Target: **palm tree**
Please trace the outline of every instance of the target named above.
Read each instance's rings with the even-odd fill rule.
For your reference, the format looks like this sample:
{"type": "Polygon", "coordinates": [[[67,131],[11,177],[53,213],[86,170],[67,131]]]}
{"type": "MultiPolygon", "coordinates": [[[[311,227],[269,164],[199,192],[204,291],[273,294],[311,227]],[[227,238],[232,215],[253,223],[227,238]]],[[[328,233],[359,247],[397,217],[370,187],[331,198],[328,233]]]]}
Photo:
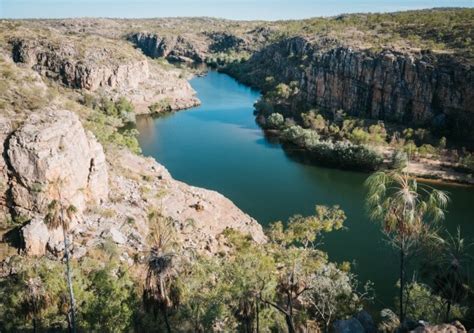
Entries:
{"type": "Polygon", "coordinates": [[[468,243],[462,238],[459,226],[457,232],[453,235],[448,232],[446,237],[434,236],[435,249],[432,253],[431,259],[429,264],[435,272],[433,281],[434,291],[447,300],[446,305],[445,321],[448,322],[450,319],[451,308],[453,304],[465,299],[469,293],[469,265],[473,258],[469,253],[469,249],[474,245],[473,243],[468,243]]]}
{"type": "Polygon", "coordinates": [[[66,264],[66,280],[68,288],[70,310],[69,308],[67,319],[70,332],[76,333],[76,325],[75,314],[76,306],[72,283],[72,271],[70,263],[70,254],[69,247],[70,249],[68,230],[69,232],[70,223],[78,210],[72,205],[67,205],[62,199],[60,189],[60,184],[63,183],[59,180],[52,184],[57,189],[57,198],[51,201],[48,206],[48,212],[45,217],[45,221],[49,229],[54,229],[61,228],[63,233],[64,249],[64,256],[66,264]]]}
{"type": "Polygon", "coordinates": [[[164,319],[167,331],[171,332],[169,320],[169,310],[179,305],[180,295],[176,283],[176,279],[177,273],[174,260],[174,254],[166,252],[173,240],[172,221],[164,218],[156,212],[151,212],[149,218],[153,233],[152,237],[154,244],[150,250],[147,263],[147,271],[143,295],[143,300],[145,308],[148,312],[152,312],[156,317],[160,311],[164,319]]]}
{"type": "Polygon", "coordinates": [[[399,318],[402,325],[405,319],[404,302],[405,274],[406,258],[415,245],[431,231],[434,223],[444,219],[444,214],[449,198],[445,192],[433,188],[427,185],[421,185],[414,179],[409,177],[407,173],[398,170],[389,172],[380,171],[373,174],[365,181],[368,188],[367,205],[370,218],[381,223],[383,233],[387,236],[391,244],[400,252],[400,263],[399,318]]]}
{"type": "Polygon", "coordinates": [[[176,274],[173,264],[173,255],[161,253],[159,249],[155,247],[152,247],[148,261],[147,272],[144,291],[143,294],[143,300],[146,310],[153,313],[156,317],[159,311],[163,316],[167,331],[171,333],[171,328],[169,322],[169,311],[170,309],[179,305],[179,292],[174,283],[174,281],[176,274]]]}

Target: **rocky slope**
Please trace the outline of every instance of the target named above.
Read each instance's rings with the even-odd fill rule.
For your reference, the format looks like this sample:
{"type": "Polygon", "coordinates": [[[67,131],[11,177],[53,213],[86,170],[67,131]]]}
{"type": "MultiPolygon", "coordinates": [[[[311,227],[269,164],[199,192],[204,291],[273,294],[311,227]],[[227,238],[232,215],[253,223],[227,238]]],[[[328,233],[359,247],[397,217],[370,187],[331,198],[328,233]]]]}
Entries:
{"type": "Polygon", "coordinates": [[[473,140],[474,118],[474,94],[471,88],[474,84],[474,71],[471,63],[446,54],[436,54],[428,52],[414,53],[404,53],[388,50],[377,52],[352,48],[348,46],[334,45],[332,41],[318,39],[314,41],[304,37],[293,37],[269,46],[256,53],[245,63],[230,67],[229,72],[244,82],[264,89],[266,78],[272,77],[275,82],[289,83],[295,81],[299,90],[297,101],[303,106],[299,109],[306,110],[312,107],[319,107],[333,111],[342,109],[349,114],[357,117],[378,119],[415,126],[423,126],[449,128],[450,132],[460,138],[473,140]]]}
{"type": "Polygon", "coordinates": [[[77,37],[73,36],[65,38],[58,33],[53,31],[33,33],[26,37],[24,32],[20,33],[13,31],[10,39],[11,55],[14,61],[32,68],[43,76],[59,82],[67,87],[104,95],[114,98],[124,97],[130,100],[134,105],[137,113],[149,113],[157,111],[156,107],[150,110],[151,105],[165,104],[168,110],[177,110],[194,106],[199,104],[194,91],[179,70],[166,69],[156,63],[150,61],[128,43],[120,40],[112,40],[97,36],[77,37]]]}
{"type": "Polygon", "coordinates": [[[31,255],[42,255],[48,252],[59,254],[62,248],[62,232],[58,229],[50,230],[44,220],[51,201],[57,200],[76,207],[77,211],[69,229],[74,241],[73,255],[77,257],[85,255],[88,248],[110,240],[123,248],[125,261],[148,246],[148,236],[150,228],[148,217],[149,211],[158,211],[163,217],[170,218],[183,247],[202,252],[213,253],[225,251],[226,245],[222,232],[228,227],[250,234],[258,242],[266,241],[261,228],[255,220],[242,212],[226,198],[215,192],[193,187],[174,180],[165,168],[152,159],[142,157],[125,150],[111,150],[106,160],[102,147],[95,139],[91,133],[84,130],[78,117],[73,113],[63,110],[44,109],[33,114],[16,130],[11,129],[6,119],[2,119],[4,153],[2,163],[7,166],[3,173],[2,183],[8,185],[3,190],[4,203],[12,214],[28,221],[21,229],[25,252],[31,255]]]}

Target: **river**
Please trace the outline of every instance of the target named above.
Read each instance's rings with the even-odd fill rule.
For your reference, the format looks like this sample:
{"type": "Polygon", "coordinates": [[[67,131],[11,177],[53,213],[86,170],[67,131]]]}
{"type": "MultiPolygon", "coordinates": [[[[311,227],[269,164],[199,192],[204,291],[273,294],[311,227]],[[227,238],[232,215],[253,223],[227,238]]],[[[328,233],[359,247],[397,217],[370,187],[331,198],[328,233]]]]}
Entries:
{"type": "MultiPolygon", "coordinates": [[[[227,75],[211,71],[205,76],[192,79],[191,83],[203,105],[192,109],[178,112],[157,118],[146,116],[138,118],[137,127],[140,133],[139,139],[144,155],[152,156],[168,168],[173,177],[189,184],[218,191],[228,197],[241,209],[255,218],[263,225],[279,220],[285,220],[293,214],[313,214],[315,204],[339,205],[347,214],[346,229],[328,234],[324,237],[322,246],[329,254],[330,260],[339,262],[346,261],[354,262],[353,269],[362,283],[369,280],[374,283],[376,295],[375,310],[387,306],[393,308],[396,288],[398,260],[397,253],[386,244],[377,224],[368,220],[364,207],[365,190],[362,184],[369,174],[325,168],[307,164],[285,152],[279,144],[267,139],[255,121],[253,113],[253,104],[260,96],[259,92],[242,85],[227,75]]],[[[459,224],[464,236],[474,237],[474,189],[461,186],[436,186],[450,192],[451,199],[445,224],[453,232],[459,224]]]]}

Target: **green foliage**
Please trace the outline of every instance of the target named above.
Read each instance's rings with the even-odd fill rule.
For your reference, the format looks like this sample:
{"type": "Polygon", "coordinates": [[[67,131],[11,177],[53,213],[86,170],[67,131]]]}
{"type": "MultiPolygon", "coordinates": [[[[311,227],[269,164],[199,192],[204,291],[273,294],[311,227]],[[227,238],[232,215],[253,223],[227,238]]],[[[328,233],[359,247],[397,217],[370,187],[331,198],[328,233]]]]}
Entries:
{"type": "Polygon", "coordinates": [[[127,129],[121,130],[117,128],[121,126],[121,121],[114,117],[108,116],[103,113],[95,111],[90,116],[86,125],[88,129],[92,131],[101,144],[109,144],[111,143],[119,146],[126,147],[136,154],[140,153],[141,149],[137,137],[139,132],[135,129],[127,129]]]}
{"type": "Polygon", "coordinates": [[[82,97],[81,103],[86,106],[104,114],[109,117],[118,119],[125,123],[131,122],[135,122],[135,117],[134,108],[132,104],[125,97],[121,97],[114,101],[109,98],[103,96],[103,97],[98,98],[92,95],[85,93],[82,97]]]}
{"type": "MultiPolygon", "coordinates": [[[[428,285],[416,282],[412,282],[407,284],[405,292],[405,299],[410,300],[407,304],[406,313],[407,317],[413,320],[422,320],[430,323],[431,324],[437,324],[445,322],[445,316],[447,300],[438,295],[434,294],[432,290],[428,285]]],[[[451,311],[452,318],[462,318],[465,314],[467,309],[457,304],[452,304],[451,311]]]]}
{"type": "Polygon", "coordinates": [[[82,311],[83,317],[82,323],[83,328],[87,331],[116,332],[124,332],[129,330],[132,324],[133,315],[139,305],[137,298],[134,282],[124,268],[120,266],[114,261],[106,263],[104,268],[95,269],[89,273],[88,278],[90,282],[88,291],[93,295],[88,303],[85,304],[82,311]]]}
{"type": "Polygon", "coordinates": [[[169,98],[165,98],[161,100],[157,102],[156,102],[149,106],[149,109],[151,113],[170,112],[172,111],[171,104],[171,100],[170,102],[169,98]]]}
{"type": "Polygon", "coordinates": [[[267,127],[271,128],[272,129],[277,129],[281,128],[284,124],[284,118],[281,114],[277,113],[272,113],[267,119],[266,123],[267,127]]]}
{"type": "Polygon", "coordinates": [[[320,114],[319,114],[317,110],[311,110],[306,113],[302,114],[303,125],[308,128],[318,131],[318,133],[323,131],[326,129],[327,125],[325,118],[320,114]]]}
{"type": "MultiPolygon", "coordinates": [[[[61,262],[44,258],[37,259],[11,258],[18,263],[9,263],[15,266],[16,273],[5,278],[0,281],[0,326],[1,332],[15,332],[32,329],[34,316],[38,328],[44,328],[60,330],[66,330],[67,326],[66,314],[68,310],[67,289],[63,264],[61,262]],[[37,303],[32,303],[32,293],[35,289],[37,303]],[[36,288],[32,290],[32,282],[36,288]]],[[[90,259],[83,262],[74,262],[74,272],[73,287],[78,309],[77,323],[79,328],[86,331],[121,332],[126,331],[132,323],[132,317],[137,308],[137,297],[134,283],[124,268],[113,259],[103,267],[100,262],[90,259]]]]}
{"type": "Polygon", "coordinates": [[[349,142],[341,142],[321,141],[311,148],[310,153],[318,159],[321,163],[347,169],[372,170],[376,170],[380,168],[383,162],[383,157],[376,151],[364,145],[356,145],[349,142]]]}
{"type": "Polygon", "coordinates": [[[405,260],[422,241],[428,239],[433,235],[435,223],[444,219],[445,213],[449,198],[445,192],[431,188],[427,185],[418,184],[417,179],[412,179],[405,173],[400,170],[388,172],[377,172],[371,175],[366,181],[368,192],[366,205],[371,219],[380,222],[382,230],[394,248],[400,252],[400,277],[399,316],[400,322],[404,323],[407,312],[406,303],[405,260]]]}
{"type": "Polygon", "coordinates": [[[469,153],[460,158],[460,164],[471,171],[474,171],[474,155],[473,153],[469,153]]]}
{"type": "Polygon", "coordinates": [[[408,156],[405,152],[398,150],[392,155],[391,168],[395,169],[400,170],[404,169],[407,165],[408,163],[408,156]]]}
{"type": "Polygon", "coordinates": [[[312,148],[317,144],[319,139],[319,135],[313,130],[309,129],[305,129],[298,125],[294,125],[284,129],[282,133],[282,139],[290,142],[304,148],[312,148]]]}

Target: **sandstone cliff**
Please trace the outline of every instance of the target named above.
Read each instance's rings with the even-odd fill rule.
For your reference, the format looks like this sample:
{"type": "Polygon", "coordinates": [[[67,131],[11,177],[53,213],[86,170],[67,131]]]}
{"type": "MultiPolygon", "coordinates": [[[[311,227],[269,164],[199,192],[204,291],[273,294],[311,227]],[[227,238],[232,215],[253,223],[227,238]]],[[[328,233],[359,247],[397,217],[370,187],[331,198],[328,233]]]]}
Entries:
{"type": "Polygon", "coordinates": [[[59,255],[63,246],[61,229],[50,230],[44,220],[50,201],[60,200],[68,205],[72,204],[78,209],[69,229],[73,238],[73,256],[80,257],[85,255],[88,249],[105,242],[111,241],[123,248],[123,260],[130,261],[132,256],[147,248],[149,231],[152,227],[148,218],[149,211],[156,211],[164,218],[171,219],[181,246],[196,251],[215,254],[226,250],[226,241],[221,233],[228,227],[250,234],[257,242],[265,241],[261,226],[253,219],[241,211],[230,201],[218,193],[190,186],[173,179],[165,168],[152,159],[138,156],[126,150],[110,149],[107,159],[101,146],[90,132],[85,131],[78,116],[71,112],[48,108],[31,115],[15,130],[6,118],[1,118],[3,157],[0,161],[2,189],[1,207],[16,216],[29,221],[20,229],[25,252],[31,255],[44,255],[46,251],[59,255]]]}
{"type": "Polygon", "coordinates": [[[125,97],[133,103],[137,113],[151,113],[150,105],[159,104],[165,104],[170,110],[177,110],[191,107],[199,104],[194,91],[186,80],[182,78],[179,70],[170,68],[165,69],[150,61],[126,42],[119,40],[112,40],[95,36],[63,38],[56,33],[50,33],[45,36],[38,34],[28,37],[14,37],[10,40],[13,60],[32,68],[42,75],[61,83],[66,87],[104,94],[114,98],[125,97]]]}
{"type": "Polygon", "coordinates": [[[320,107],[331,110],[342,109],[350,115],[378,119],[406,124],[449,128],[451,134],[461,138],[473,140],[474,118],[474,94],[472,90],[474,83],[474,71],[471,63],[447,54],[436,54],[428,52],[412,53],[404,53],[387,50],[378,52],[350,48],[331,41],[323,40],[312,41],[303,37],[294,37],[273,44],[256,53],[246,63],[229,67],[228,72],[244,82],[264,89],[266,77],[273,77],[276,82],[289,83],[296,80],[299,90],[297,100],[307,108],[320,107]]]}

